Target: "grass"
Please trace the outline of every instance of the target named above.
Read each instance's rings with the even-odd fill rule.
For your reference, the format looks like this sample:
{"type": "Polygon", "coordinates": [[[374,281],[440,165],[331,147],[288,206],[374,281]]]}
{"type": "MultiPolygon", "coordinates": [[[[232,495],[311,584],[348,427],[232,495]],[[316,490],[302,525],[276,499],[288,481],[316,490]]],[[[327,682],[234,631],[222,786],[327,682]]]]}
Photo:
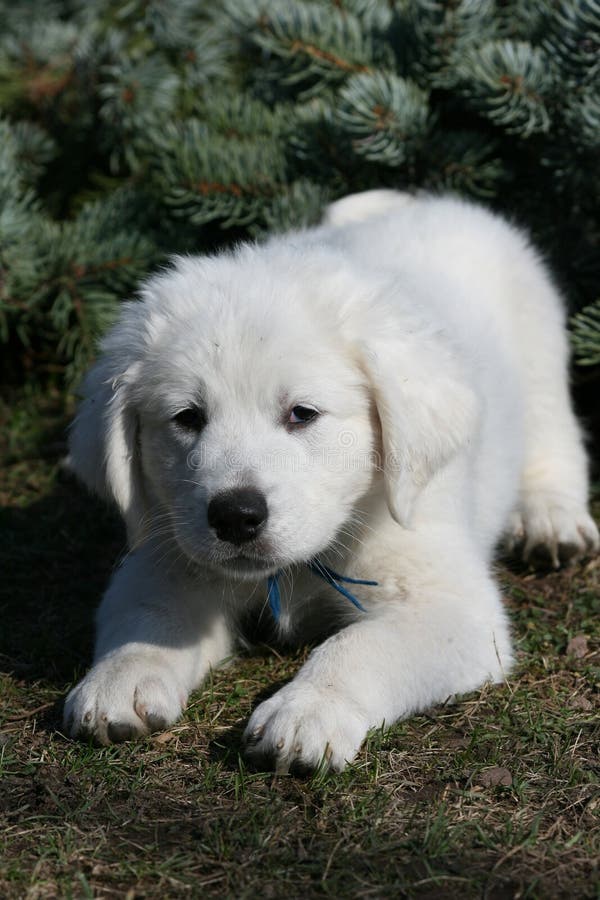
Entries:
{"type": "Polygon", "coordinates": [[[65,691],[90,663],[93,610],[125,539],[119,522],[63,475],[58,461],[64,449],[60,397],[20,397],[17,413],[4,409],[2,453],[6,463],[0,478],[2,583],[0,646],[0,893],[3,898],[136,898],[204,896],[247,898],[346,897],[403,898],[581,898],[598,896],[597,861],[599,857],[597,673],[600,565],[595,560],[564,572],[541,575],[500,568],[499,575],[512,616],[519,657],[518,668],[507,685],[489,688],[370,736],[356,763],[340,776],[319,771],[310,777],[277,777],[248,768],[239,754],[241,731],[259,695],[293,675],[307,650],[283,658],[265,649],[216,674],[194,697],[182,721],[168,732],[137,743],[99,749],[65,739],[60,732],[60,710],[65,691]]]}

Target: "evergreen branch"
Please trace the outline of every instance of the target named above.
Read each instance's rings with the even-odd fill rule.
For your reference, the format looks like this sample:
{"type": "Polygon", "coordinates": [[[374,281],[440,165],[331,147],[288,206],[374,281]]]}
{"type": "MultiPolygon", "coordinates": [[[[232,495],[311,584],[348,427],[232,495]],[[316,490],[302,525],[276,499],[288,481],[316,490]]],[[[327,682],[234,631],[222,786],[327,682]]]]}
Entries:
{"type": "Polygon", "coordinates": [[[498,142],[485,135],[469,131],[450,131],[446,129],[434,130],[427,142],[425,153],[427,157],[427,167],[426,186],[436,191],[447,190],[474,197],[491,198],[496,195],[501,185],[506,183],[507,176],[499,150],[498,142]]]}
{"type": "Polygon", "coordinates": [[[587,306],[571,319],[572,333],[572,342],[576,359],[579,364],[587,366],[600,365],[600,299],[594,303],[587,306]]]}
{"type": "Polygon", "coordinates": [[[477,49],[471,49],[457,65],[460,92],[480,112],[496,124],[502,126],[507,133],[515,133],[526,139],[535,133],[546,133],[550,128],[551,120],[546,100],[553,92],[555,84],[552,61],[539,49],[525,42],[492,41],[477,49]]]}
{"type": "Polygon", "coordinates": [[[99,95],[102,101],[100,116],[117,137],[109,131],[104,138],[110,140],[112,146],[110,158],[111,169],[116,172],[124,164],[134,171],[138,168],[143,149],[139,137],[147,128],[156,127],[157,120],[167,120],[174,112],[180,82],[178,75],[165,59],[155,56],[136,62],[128,58],[117,64],[104,66],[102,70],[103,80],[99,87],[99,95]]]}
{"type": "Polygon", "coordinates": [[[359,64],[350,62],[333,53],[329,52],[309,43],[303,41],[299,39],[294,39],[289,46],[289,53],[293,56],[298,54],[302,54],[319,62],[324,62],[346,73],[365,73],[371,71],[370,67],[364,64],[359,64]]]}
{"type": "Polygon", "coordinates": [[[397,48],[403,71],[413,75],[421,84],[449,88],[456,84],[458,74],[455,66],[468,50],[479,47],[483,42],[500,37],[501,21],[498,16],[495,0],[455,0],[451,3],[434,0],[405,0],[399,7],[398,13],[403,42],[397,48]]]}
{"type": "Polygon", "coordinates": [[[62,94],[73,81],[78,52],[85,42],[85,38],[73,23],[43,18],[31,21],[16,19],[12,28],[0,36],[0,96],[5,106],[9,107],[24,101],[37,107],[46,104],[62,94]]]}
{"type": "Polygon", "coordinates": [[[559,0],[551,6],[551,12],[547,20],[547,34],[542,43],[550,57],[556,60],[563,74],[575,85],[596,85],[600,70],[600,0],[579,0],[572,2],[565,0],[559,0]]]}
{"type": "MultiPolygon", "coordinates": [[[[320,3],[276,0],[270,3],[263,0],[242,0],[242,2],[230,2],[227,8],[238,37],[247,45],[266,53],[280,64],[272,69],[273,76],[287,85],[294,86],[306,96],[310,95],[316,80],[335,83],[342,81],[350,74],[370,71],[377,60],[377,49],[371,35],[363,29],[360,19],[349,12],[320,3]]],[[[392,60],[388,49],[388,59],[392,60]]]]}
{"type": "Polygon", "coordinates": [[[423,141],[428,131],[429,117],[428,94],[411,81],[403,79],[392,73],[379,72],[372,75],[356,75],[349,79],[340,92],[335,120],[350,139],[353,151],[369,160],[396,167],[405,163],[423,141]]]}
{"type": "Polygon", "coordinates": [[[266,138],[277,139],[289,128],[292,117],[290,108],[282,104],[276,105],[270,108],[247,92],[232,89],[226,85],[215,96],[214,92],[196,99],[196,115],[190,117],[204,122],[209,126],[210,130],[234,141],[246,139],[266,138]]]}
{"type": "Polygon", "coordinates": [[[63,366],[69,377],[75,377],[92,352],[96,340],[111,321],[122,295],[133,288],[157,254],[154,245],[138,231],[127,227],[137,203],[133,192],[121,189],[102,201],[86,205],[74,221],[58,224],[40,216],[29,221],[28,229],[3,254],[5,277],[0,300],[0,311],[6,327],[13,330],[22,345],[41,358],[47,355],[44,348],[50,343],[55,363],[63,366]]]}
{"type": "Polygon", "coordinates": [[[179,51],[189,46],[190,37],[200,33],[207,23],[207,13],[196,0],[113,0],[95,0],[93,5],[85,0],[77,0],[79,19],[95,30],[97,37],[102,38],[109,37],[118,31],[126,38],[129,52],[137,48],[143,52],[144,46],[169,51],[179,51]]]}
{"type": "Polygon", "coordinates": [[[292,228],[301,228],[317,224],[321,217],[323,208],[332,200],[331,192],[328,187],[317,185],[306,179],[299,179],[284,187],[283,191],[274,194],[271,200],[265,207],[263,215],[264,223],[257,223],[252,225],[249,232],[255,237],[261,237],[276,232],[284,232],[292,228]]]}
{"type": "Polygon", "coordinates": [[[33,183],[41,176],[49,162],[56,157],[58,150],[56,143],[44,130],[32,122],[24,121],[18,121],[12,124],[12,134],[15,145],[16,160],[23,180],[28,183],[33,183]]]}
{"type": "Polygon", "coordinates": [[[24,356],[75,373],[86,364],[97,336],[141,276],[169,252],[196,252],[224,240],[223,229],[236,228],[235,237],[312,224],[329,198],[374,187],[426,188],[485,198],[529,227],[568,285],[573,309],[586,307],[573,321],[576,356],[590,366],[598,354],[597,306],[600,169],[600,0],[501,0],[228,0],[210,5],[191,0],[27,0],[26,4],[0,0],[0,106],[12,119],[0,118],[0,334],[3,364],[15,372],[24,356]]]}
{"type": "Polygon", "coordinates": [[[587,150],[596,151],[600,150],[600,93],[597,86],[589,86],[577,91],[573,91],[565,106],[564,115],[569,133],[576,135],[578,142],[587,150]]]}
{"type": "Polygon", "coordinates": [[[270,139],[234,139],[210,132],[206,126],[197,120],[188,120],[158,136],[155,151],[155,171],[167,204],[196,225],[220,219],[225,227],[235,224],[248,224],[260,218],[259,211],[264,200],[270,198],[285,182],[286,163],[282,148],[270,139]]]}

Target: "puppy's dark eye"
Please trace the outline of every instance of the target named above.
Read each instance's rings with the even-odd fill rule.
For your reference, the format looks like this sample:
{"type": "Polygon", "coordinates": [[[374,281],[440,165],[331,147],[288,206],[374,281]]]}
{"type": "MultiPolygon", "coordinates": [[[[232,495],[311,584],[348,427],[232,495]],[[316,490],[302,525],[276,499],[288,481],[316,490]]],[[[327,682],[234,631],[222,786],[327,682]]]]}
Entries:
{"type": "Polygon", "coordinates": [[[207,421],[205,411],[196,407],[191,407],[182,410],[173,416],[172,420],[181,428],[190,431],[201,431],[205,426],[207,421]]]}
{"type": "Polygon", "coordinates": [[[288,425],[301,425],[306,424],[316,418],[319,414],[318,410],[310,406],[296,405],[290,412],[288,420],[288,425]]]}

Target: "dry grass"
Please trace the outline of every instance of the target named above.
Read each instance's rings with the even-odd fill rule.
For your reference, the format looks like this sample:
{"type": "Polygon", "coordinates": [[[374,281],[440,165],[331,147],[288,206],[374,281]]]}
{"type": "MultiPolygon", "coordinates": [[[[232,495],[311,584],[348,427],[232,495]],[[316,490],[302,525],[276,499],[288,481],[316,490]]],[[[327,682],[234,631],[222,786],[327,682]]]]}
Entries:
{"type": "Polygon", "coordinates": [[[513,618],[521,662],[511,681],[399,724],[386,734],[373,733],[355,765],[339,777],[318,772],[310,778],[278,777],[248,769],[238,754],[241,730],[258,697],[293,674],[304,654],[281,658],[267,650],[215,675],[212,683],[196,695],[182,722],[167,733],[139,743],[99,749],[66,740],[60,733],[60,706],[66,689],[91,659],[92,612],[124,537],[112,516],[62,477],[56,463],[62,440],[47,438],[53,422],[32,414],[10,422],[0,492],[2,506],[0,674],[0,895],[5,898],[218,896],[223,897],[419,897],[430,898],[595,897],[598,890],[596,864],[599,856],[597,708],[598,619],[600,568],[597,562],[544,576],[502,569],[500,575],[513,618]]]}

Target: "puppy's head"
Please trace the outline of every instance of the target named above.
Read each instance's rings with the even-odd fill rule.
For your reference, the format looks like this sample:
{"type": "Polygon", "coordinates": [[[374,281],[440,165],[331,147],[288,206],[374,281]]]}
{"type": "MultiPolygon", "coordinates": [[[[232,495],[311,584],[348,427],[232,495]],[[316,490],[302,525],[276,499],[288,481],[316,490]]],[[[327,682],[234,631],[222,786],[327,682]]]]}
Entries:
{"type": "Polygon", "coordinates": [[[373,302],[373,286],[332,264],[326,253],[315,252],[313,259],[275,249],[246,247],[229,256],[176,260],[175,268],[148,281],[139,301],[126,304],[119,322],[102,344],[102,355],[84,384],[84,400],[70,436],[72,466],[88,486],[116,501],[127,523],[131,543],[173,540],[188,559],[238,577],[256,577],[311,558],[343,541],[358,502],[383,476],[390,512],[406,526],[418,493],[468,436],[473,412],[472,396],[430,339],[405,334],[384,303],[373,302]]]}

